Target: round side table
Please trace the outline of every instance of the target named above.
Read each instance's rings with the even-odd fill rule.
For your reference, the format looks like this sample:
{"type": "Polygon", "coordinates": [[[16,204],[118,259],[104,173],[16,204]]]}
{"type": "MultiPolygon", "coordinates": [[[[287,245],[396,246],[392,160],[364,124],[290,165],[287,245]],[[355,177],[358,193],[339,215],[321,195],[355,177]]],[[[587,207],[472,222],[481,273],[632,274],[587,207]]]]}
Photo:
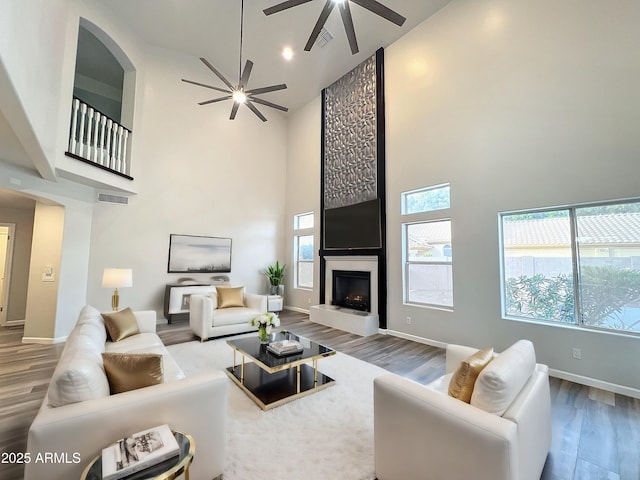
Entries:
{"type": "MultiPolygon", "coordinates": [[[[195,453],[195,443],[191,435],[185,433],[174,431],[174,435],[180,448],[179,455],[166,460],[140,471],[126,477],[126,480],[173,480],[184,473],[185,480],[189,480],[189,469],[195,453]]],[[[102,480],[102,454],[98,454],[85,469],[80,480],[102,480]]]]}

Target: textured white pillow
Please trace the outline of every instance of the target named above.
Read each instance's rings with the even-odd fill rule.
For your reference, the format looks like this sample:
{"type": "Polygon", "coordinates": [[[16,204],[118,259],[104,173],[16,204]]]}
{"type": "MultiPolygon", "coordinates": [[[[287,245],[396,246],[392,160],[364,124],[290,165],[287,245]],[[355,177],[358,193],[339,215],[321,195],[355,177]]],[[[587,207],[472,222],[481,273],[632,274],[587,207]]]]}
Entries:
{"type": "Polygon", "coordinates": [[[79,402],[91,399],[109,396],[110,392],[108,380],[102,366],[100,353],[73,350],[69,354],[62,357],[55,371],[48,392],[48,404],[53,407],[79,402]],[[101,360],[96,360],[96,353],[101,360]]]}
{"type": "Polygon", "coordinates": [[[106,331],[94,323],[86,323],[75,327],[67,340],[65,348],[52,377],[48,392],[48,405],[55,407],[99,397],[108,396],[110,393],[108,381],[102,365],[102,359],[101,354],[105,348],[106,331]]]}
{"type": "Polygon", "coordinates": [[[501,416],[511,404],[529,378],[535,368],[536,360],[533,344],[528,340],[520,340],[495,357],[479,374],[472,393],[470,404],[488,412],[501,416]]]}

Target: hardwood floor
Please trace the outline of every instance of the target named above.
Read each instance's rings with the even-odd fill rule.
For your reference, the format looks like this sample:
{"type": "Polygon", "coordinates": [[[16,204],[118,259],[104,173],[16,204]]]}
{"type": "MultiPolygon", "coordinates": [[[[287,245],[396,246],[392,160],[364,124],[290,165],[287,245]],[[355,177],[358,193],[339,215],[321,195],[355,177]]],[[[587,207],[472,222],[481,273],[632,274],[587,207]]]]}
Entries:
{"type": "MultiPolygon", "coordinates": [[[[640,480],[640,400],[553,378],[550,380],[552,401],[553,443],[541,480],[640,480]]],[[[40,406],[50,378],[63,346],[25,345],[21,343],[23,328],[0,328],[0,453],[25,451],[27,431],[40,406]]],[[[285,310],[281,315],[282,327],[335,349],[421,383],[427,383],[444,372],[444,351],[438,348],[387,335],[376,335],[365,338],[310,322],[307,315],[285,310]]],[[[158,333],[166,345],[195,340],[194,336],[185,322],[158,325],[158,333]]],[[[1,462],[0,457],[0,480],[22,479],[22,467],[1,462]]]]}

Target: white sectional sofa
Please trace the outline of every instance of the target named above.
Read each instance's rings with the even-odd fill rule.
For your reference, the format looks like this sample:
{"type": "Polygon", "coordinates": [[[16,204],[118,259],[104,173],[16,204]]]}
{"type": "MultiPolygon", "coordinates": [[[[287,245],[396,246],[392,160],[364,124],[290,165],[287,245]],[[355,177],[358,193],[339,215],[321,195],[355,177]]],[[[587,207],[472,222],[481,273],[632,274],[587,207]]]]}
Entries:
{"type": "Polygon", "coordinates": [[[116,342],[108,341],[102,316],[94,307],[86,306],[79,315],[78,322],[69,336],[41,407],[29,430],[27,450],[31,460],[25,467],[25,480],[60,480],[79,479],[84,469],[104,447],[129,434],[166,423],[175,430],[192,434],[196,445],[196,453],[190,472],[192,480],[210,480],[222,474],[226,440],[225,435],[228,380],[224,372],[216,371],[187,378],[156,334],[156,315],[154,311],[133,312],[140,332],[116,342]],[[163,375],[162,383],[112,395],[102,363],[102,352],[151,353],[162,355],[163,375]],[[69,460],[64,462],[46,462],[37,460],[53,454],[69,460]]]}
{"type": "Polygon", "coordinates": [[[473,479],[478,480],[539,480],[551,445],[551,417],[548,366],[536,363],[533,345],[528,340],[520,340],[493,359],[477,376],[469,404],[447,394],[451,377],[463,361],[475,353],[477,349],[456,345],[448,345],[446,353],[446,375],[425,386],[396,375],[381,375],[374,380],[374,427],[376,476],[378,480],[415,480],[426,478],[445,480],[473,479]]]}
{"type": "Polygon", "coordinates": [[[206,295],[198,294],[192,294],[190,300],[190,326],[195,335],[203,341],[209,338],[252,331],[256,331],[257,327],[249,325],[250,319],[267,312],[268,306],[268,296],[243,292],[243,306],[220,308],[218,298],[217,289],[206,295]]]}

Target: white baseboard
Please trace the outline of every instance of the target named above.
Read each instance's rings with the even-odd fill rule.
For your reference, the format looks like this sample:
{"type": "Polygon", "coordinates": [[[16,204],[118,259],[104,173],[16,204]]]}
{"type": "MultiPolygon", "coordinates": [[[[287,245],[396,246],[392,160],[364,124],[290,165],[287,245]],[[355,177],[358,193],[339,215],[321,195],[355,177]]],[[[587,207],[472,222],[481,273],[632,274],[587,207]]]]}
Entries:
{"type": "Polygon", "coordinates": [[[640,390],[633,388],[608,382],[567,372],[550,368],[549,371],[549,375],[553,377],[591,387],[634,398],[640,399],[640,390]]]}
{"type": "Polygon", "coordinates": [[[13,320],[9,321],[6,321],[5,326],[9,327],[16,326],[24,326],[25,324],[25,320],[13,320]]]}
{"type": "Polygon", "coordinates": [[[297,312],[307,314],[309,314],[309,310],[293,306],[288,305],[284,305],[283,309],[297,312]]]}
{"type": "Polygon", "coordinates": [[[43,337],[22,337],[22,343],[27,344],[37,344],[50,345],[60,343],[64,343],[68,337],[66,336],[62,337],[51,338],[43,337]]]}
{"type": "Polygon", "coordinates": [[[383,334],[387,334],[419,343],[441,348],[446,348],[447,344],[443,342],[438,341],[417,336],[397,331],[385,329],[379,329],[379,333],[383,334]]]}
{"type": "MultiPolygon", "coordinates": [[[[640,390],[633,388],[604,381],[563,371],[550,368],[549,373],[550,376],[564,380],[567,380],[578,384],[596,388],[610,392],[634,398],[640,399],[640,390]]],[[[380,329],[379,332],[382,334],[387,334],[424,344],[442,348],[446,348],[446,343],[412,335],[397,331],[380,329]]]]}

